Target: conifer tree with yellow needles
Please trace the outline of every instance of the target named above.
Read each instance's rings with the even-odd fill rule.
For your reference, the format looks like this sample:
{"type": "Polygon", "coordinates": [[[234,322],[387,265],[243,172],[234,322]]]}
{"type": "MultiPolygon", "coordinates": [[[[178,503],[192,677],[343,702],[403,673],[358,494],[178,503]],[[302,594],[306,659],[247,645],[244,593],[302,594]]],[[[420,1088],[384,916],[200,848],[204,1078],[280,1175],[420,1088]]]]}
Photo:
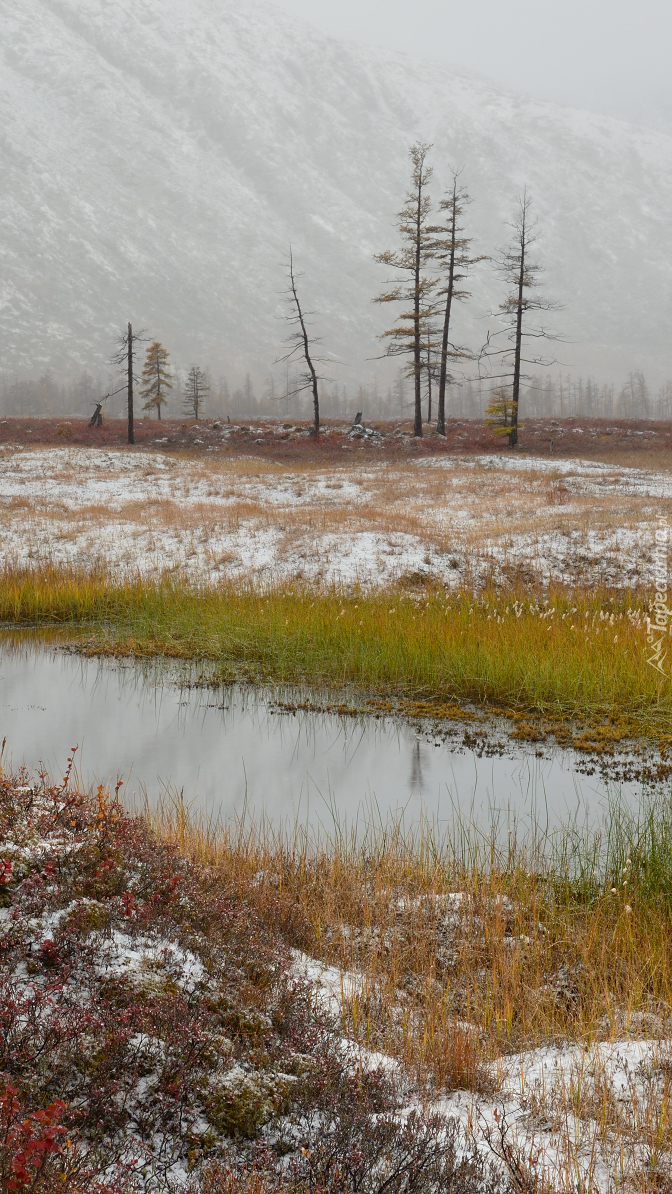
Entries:
{"type": "Polygon", "coordinates": [[[161,419],[161,406],[167,402],[167,391],[172,389],[172,374],[168,365],[169,353],[160,342],[155,341],[146,349],[146,357],[142,373],[142,379],[141,395],[145,400],[143,410],[157,409],[157,419],[161,419]]]}

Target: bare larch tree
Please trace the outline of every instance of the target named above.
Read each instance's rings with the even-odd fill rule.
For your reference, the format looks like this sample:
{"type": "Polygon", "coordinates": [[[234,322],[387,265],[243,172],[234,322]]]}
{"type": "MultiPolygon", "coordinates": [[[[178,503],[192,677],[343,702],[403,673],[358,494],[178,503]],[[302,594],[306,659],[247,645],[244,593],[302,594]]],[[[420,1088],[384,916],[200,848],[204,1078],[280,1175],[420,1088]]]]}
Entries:
{"type": "Polygon", "coordinates": [[[439,204],[439,209],[446,213],[444,223],[429,227],[429,252],[439,267],[442,277],[437,299],[441,301],[441,338],[439,350],[439,361],[437,431],[445,436],[445,400],[449,360],[473,359],[473,355],[466,349],[455,345],[450,341],[451,323],[454,302],[463,301],[470,297],[470,292],[460,286],[475,264],[487,259],[484,255],[472,257],[470,253],[472,238],[464,237],[464,228],[460,221],[464,209],[471,201],[468,191],[459,185],[460,170],[452,169],[452,185],[439,204]]]}
{"type": "Polygon", "coordinates": [[[129,321],[127,327],[127,418],[128,442],[133,444],[135,442],[134,429],[134,393],[133,388],[134,384],[133,365],[133,334],[131,321],[129,321]]]}
{"type": "Polygon", "coordinates": [[[295,360],[296,356],[302,357],[305,364],[304,372],[300,373],[293,389],[282,396],[291,398],[307,390],[311,391],[313,404],[313,434],[318,435],[320,427],[320,411],[319,382],[326,379],[317,373],[315,365],[322,363],[323,358],[319,358],[314,355],[314,345],[319,343],[319,339],[310,335],[308,320],[313,313],[304,311],[299,298],[297,283],[298,276],[294,270],[292,246],[290,242],[287,268],[288,280],[286,299],[291,311],[286,317],[288,323],[297,329],[289,335],[287,342],[291,345],[290,351],[278,359],[277,363],[288,363],[295,360]]]}
{"type": "Polygon", "coordinates": [[[491,424],[496,425],[499,434],[508,435],[510,448],[518,444],[520,390],[523,365],[547,366],[556,362],[536,353],[527,356],[526,342],[561,339],[542,325],[530,324],[525,318],[530,312],[559,310],[559,305],[534,293],[539,284],[538,277],[544,267],[531,259],[530,252],[538,237],[535,224],[530,217],[531,200],[525,191],[519,202],[519,210],[516,218],[512,223],[513,235],[510,243],[494,260],[497,271],[510,288],[508,295],[497,309],[504,326],[497,332],[488,334],[486,344],[481,351],[481,360],[498,359],[502,371],[496,376],[505,382],[495,393],[489,411],[491,424]],[[500,347],[499,337],[504,337],[507,343],[500,347]]]}
{"type": "Polygon", "coordinates": [[[117,350],[112,357],[112,363],[123,369],[126,376],[125,384],[119,389],[105,395],[101,402],[126,390],[127,396],[127,443],[135,444],[134,424],[134,361],[137,354],[135,345],[147,341],[143,331],[134,334],[131,322],[127,322],[127,332],[121,334],[117,342],[117,350]]]}
{"type": "Polygon", "coordinates": [[[414,378],[414,436],[422,438],[422,374],[427,365],[427,340],[432,337],[433,296],[437,283],[424,272],[431,261],[430,236],[428,222],[431,204],[427,189],[433,171],[425,163],[430,146],[420,141],[410,148],[409,155],[413,166],[410,188],[406,197],[406,202],[398,217],[398,228],[402,242],[401,248],[375,255],[375,261],[403,272],[407,278],[406,282],[393,280],[391,289],[378,296],[376,303],[403,302],[409,305],[401,313],[396,324],[382,335],[389,340],[386,356],[408,355],[412,358],[405,375],[414,378]]]}
{"type": "Polygon", "coordinates": [[[197,365],[192,365],[188,373],[184,393],[184,403],[185,413],[192,416],[195,420],[199,421],[200,408],[210,390],[207,375],[197,365]]]}

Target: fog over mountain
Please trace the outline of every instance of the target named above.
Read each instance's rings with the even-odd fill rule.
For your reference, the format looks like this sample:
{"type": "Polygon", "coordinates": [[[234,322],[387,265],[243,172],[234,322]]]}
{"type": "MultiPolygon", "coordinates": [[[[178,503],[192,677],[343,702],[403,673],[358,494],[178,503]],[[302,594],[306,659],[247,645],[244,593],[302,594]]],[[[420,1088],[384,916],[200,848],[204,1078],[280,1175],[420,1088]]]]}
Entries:
{"type": "MultiPolygon", "coordinates": [[[[334,40],[259,0],[0,0],[0,368],[10,373],[105,367],[114,337],[130,318],[166,344],[178,366],[197,361],[217,375],[265,377],[282,351],[283,260],[291,237],[305,304],[316,312],[325,350],[344,363],[331,374],[344,383],[386,376],[378,336],[391,312],[371,302],[388,276],[371,255],[396,244],[394,223],[409,176],[408,147],[417,137],[432,142],[437,199],[453,163],[465,166],[463,177],[474,199],[468,215],[479,253],[505,243],[518,192],[527,184],[539,222],[538,258],[546,264],[545,290],[566,306],[552,321],[572,341],[558,351],[565,365],[611,378],[638,367],[655,378],[672,375],[672,138],[597,115],[536,101],[406,56],[334,40]]],[[[484,264],[476,277],[473,302],[460,313],[456,336],[477,345],[484,339],[488,311],[504,294],[496,275],[484,264]]]]}

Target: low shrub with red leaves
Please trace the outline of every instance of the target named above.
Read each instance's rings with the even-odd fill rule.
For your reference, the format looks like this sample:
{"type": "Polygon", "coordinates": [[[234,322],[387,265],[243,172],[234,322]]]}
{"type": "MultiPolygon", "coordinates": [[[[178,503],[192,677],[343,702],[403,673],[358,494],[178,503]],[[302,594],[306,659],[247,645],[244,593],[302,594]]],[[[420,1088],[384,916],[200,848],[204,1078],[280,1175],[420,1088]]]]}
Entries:
{"type": "MultiPolygon", "coordinates": [[[[23,1126],[43,1122],[30,1117],[59,1114],[38,1172],[51,1172],[64,1155],[64,1138],[102,1178],[123,1172],[127,1188],[151,1189],[180,1177],[225,1142],[250,1139],[303,1095],[307,1058],[328,1048],[329,1032],[314,1019],[308,987],[293,979],[281,941],[270,939],[246,904],[222,887],[222,882],[154,838],[143,820],[129,816],[100,792],[97,805],[63,786],[31,785],[21,778],[0,780],[1,888],[4,906],[0,912],[0,1081],[23,1126]]],[[[18,1149],[16,1125],[5,1136],[5,1162],[18,1149]]],[[[41,1177],[35,1189],[50,1188],[41,1177]]]]}
{"type": "Polygon", "coordinates": [[[28,1194],[33,1191],[50,1194],[66,1189],[72,1194],[121,1194],[122,1188],[116,1181],[99,1182],[96,1169],[87,1164],[83,1147],[70,1140],[64,1121],[67,1117],[67,1106],[61,1099],[55,1099],[44,1110],[28,1111],[18,1096],[17,1089],[8,1082],[0,1093],[0,1190],[28,1194]]]}
{"type": "Polygon", "coordinates": [[[355,1069],[334,1027],[317,1016],[310,986],[293,976],[284,943],[260,924],[250,906],[217,875],[181,856],[100,789],[94,802],[69,788],[69,770],[59,786],[0,777],[0,1170],[2,1191],[90,1191],[94,1194],[215,1189],[222,1173],[264,1174],[280,1188],[336,1190],[374,1189],[376,1175],[401,1156],[400,1182],[389,1184],[390,1193],[420,1189],[407,1175],[425,1170],[434,1176],[422,1189],[458,1190],[447,1178],[445,1134],[418,1119],[412,1133],[398,1117],[399,1093],[386,1076],[355,1069]],[[364,1168],[374,1175],[362,1186],[364,1168]]]}

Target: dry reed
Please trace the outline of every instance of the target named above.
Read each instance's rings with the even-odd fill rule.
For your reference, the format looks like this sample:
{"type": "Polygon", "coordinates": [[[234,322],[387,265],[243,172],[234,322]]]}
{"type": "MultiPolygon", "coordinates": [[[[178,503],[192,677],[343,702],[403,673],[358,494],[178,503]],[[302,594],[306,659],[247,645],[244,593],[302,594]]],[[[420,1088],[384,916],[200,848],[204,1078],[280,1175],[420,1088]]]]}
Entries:
{"type": "Polygon", "coordinates": [[[397,1056],[421,1079],[440,1089],[487,1089],[493,1085],[493,1059],[541,1045],[614,1039],[629,1034],[663,1037],[669,1034],[672,1005],[672,813],[667,796],[657,796],[635,813],[613,802],[603,825],[593,832],[568,826],[550,836],[537,830],[526,836],[486,834],[461,820],[440,838],[429,823],[407,833],[401,823],[373,823],[359,835],[335,824],[331,838],[309,839],[303,831],[277,832],[268,825],[213,826],[192,821],[179,800],[147,812],[159,833],[228,877],[265,920],[298,949],[355,977],[346,989],[343,1014],[345,1030],[368,1046],[397,1056]]]}

